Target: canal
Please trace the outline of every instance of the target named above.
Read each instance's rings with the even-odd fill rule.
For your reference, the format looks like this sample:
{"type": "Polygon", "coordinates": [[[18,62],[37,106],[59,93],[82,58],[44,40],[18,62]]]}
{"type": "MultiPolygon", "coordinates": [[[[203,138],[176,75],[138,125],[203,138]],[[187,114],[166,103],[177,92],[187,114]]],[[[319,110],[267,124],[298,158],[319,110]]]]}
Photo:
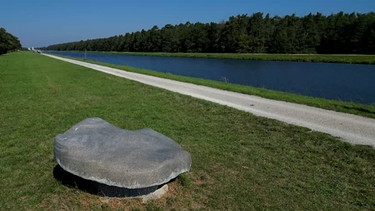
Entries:
{"type": "Polygon", "coordinates": [[[227,82],[293,93],[303,95],[315,97],[368,104],[375,104],[375,65],[350,64],[330,63],[321,63],[266,61],[222,59],[192,58],[170,57],[145,56],[89,52],[85,53],[81,52],[49,51],[48,53],[82,59],[84,58],[95,61],[119,65],[125,65],[162,72],[193,77],[227,82]]]}

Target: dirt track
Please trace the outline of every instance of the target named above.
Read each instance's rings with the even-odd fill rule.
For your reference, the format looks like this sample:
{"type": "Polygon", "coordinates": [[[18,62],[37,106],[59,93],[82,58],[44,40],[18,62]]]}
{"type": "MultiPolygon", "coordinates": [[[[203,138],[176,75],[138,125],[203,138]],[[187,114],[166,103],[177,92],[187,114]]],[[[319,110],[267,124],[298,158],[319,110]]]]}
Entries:
{"type": "Polygon", "coordinates": [[[359,144],[375,146],[375,119],[367,118],[349,114],[336,112],[303,105],[267,99],[255,96],[242,94],[213,88],[165,79],[136,73],[128,72],[122,70],[59,57],[45,54],[47,56],[110,74],[136,81],[153,86],[165,89],[182,94],[214,102],[241,110],[255,114],[255,115],[274,119],[288,123],[308,128],[312,130],[323,132],[343,139],[343,140],[353,144],[359,144]]]}

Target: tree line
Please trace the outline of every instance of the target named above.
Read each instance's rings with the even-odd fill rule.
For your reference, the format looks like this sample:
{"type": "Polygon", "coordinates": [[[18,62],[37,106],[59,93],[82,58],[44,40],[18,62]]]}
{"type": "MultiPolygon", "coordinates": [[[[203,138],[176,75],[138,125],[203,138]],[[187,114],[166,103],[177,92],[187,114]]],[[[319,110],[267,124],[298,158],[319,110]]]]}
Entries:
{"type": "Polygon", "coordinates": [[[155,26],[148,30],[144,30],[106,38],[96,39],[52,45],[47,47],[48,50],[108,51],[131,52],[187,52],[210,53],[330,53],[346,54],[350,53],[363,54],[375,54],[375,12],[364,14],[354,13],[348,14],[340,12],[326,16],[319,13],[299,17],[294,14],[282,17],[278,16],[270,17],[270,14],[255,13],[250,16],[246,15],[231,16],[228,20],[217,23],[193,23],[187,22],[183,24],[174,25],[168,24],[161,28],[155,26]]]}
{"type": "Polygon", "coordinates": [[[0,27],[0,55],[5,54],[8,52],[17,50],[22,48],[19,39],[13,35],[9,33],[3,28],[0,27]]]}

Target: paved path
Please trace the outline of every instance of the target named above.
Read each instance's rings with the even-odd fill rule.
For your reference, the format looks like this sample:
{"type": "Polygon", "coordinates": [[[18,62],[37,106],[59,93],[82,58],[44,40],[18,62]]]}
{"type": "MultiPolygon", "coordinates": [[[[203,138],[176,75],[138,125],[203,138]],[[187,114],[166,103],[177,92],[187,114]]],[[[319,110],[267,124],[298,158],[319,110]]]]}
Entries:
{"type": "Polygon", "coordinates": [[[45,55],[50,57],[68,62],[86,67],[103,72],[143,83],[193,97],[210,101],[255,114],[255,115],[274,119],[288,123],[305,127],[314,130],[330,134],[353,144],[359,144],[375,146],[375,119],[367,118],[349,114],[331,111],[303,105],[267,99],[255,96],[237,93],[188,83],[182,82],[129,72],[117,69],[59,57],[50,55],[45,55]]]}

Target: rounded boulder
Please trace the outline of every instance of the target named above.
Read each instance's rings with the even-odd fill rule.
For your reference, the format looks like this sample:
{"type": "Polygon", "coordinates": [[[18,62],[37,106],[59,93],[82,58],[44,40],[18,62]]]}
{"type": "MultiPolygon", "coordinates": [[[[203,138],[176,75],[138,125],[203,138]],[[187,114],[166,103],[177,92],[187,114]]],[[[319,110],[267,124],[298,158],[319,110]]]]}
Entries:
{"type": "Polygon", "coordinates": [[[55,137],[54,146],[54,157],[58,164],[65,170],[77,176],[111,186],[121,187],[130,189],[143,188],[164,184],[178,176],[180,174],[189,171],[191,166],[191,158],[190,154],[174,141],[166,136],[148,128],[133,131],[122,129],[112,125],[100,118],[95,117],[86,119],[78,123],[66,132],[55,137]]]}

